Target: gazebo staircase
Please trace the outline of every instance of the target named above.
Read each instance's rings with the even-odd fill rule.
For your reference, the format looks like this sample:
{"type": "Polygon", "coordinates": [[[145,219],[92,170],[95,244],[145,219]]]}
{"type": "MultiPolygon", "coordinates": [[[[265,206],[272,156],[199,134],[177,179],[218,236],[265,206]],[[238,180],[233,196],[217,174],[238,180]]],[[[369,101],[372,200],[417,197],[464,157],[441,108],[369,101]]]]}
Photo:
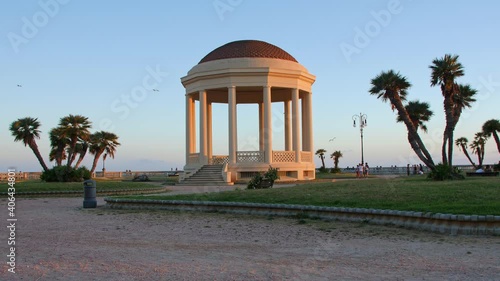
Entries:
{"type": "Polygon", "coordinates": [[[177,185],[196,186],[216,186],[229,185],[223,180],[222,173],[223,165],[205,165],[193,175],[177,184],[177,185]]]}

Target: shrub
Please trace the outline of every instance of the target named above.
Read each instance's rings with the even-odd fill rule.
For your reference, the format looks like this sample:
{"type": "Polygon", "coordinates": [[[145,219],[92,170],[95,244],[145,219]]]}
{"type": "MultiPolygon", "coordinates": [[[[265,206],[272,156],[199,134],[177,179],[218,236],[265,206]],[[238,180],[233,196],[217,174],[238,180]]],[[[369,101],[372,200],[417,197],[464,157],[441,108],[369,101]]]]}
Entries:
{"type": "Polygon", "coordinates": [[[258,174],[253,177],[250,181],[247,186],[248,189],[256,189],[265,188],[261,185],[263,180],[267,180],[271,183],[270,187],[272,187],[274,183],[274,181],[280,178],[279,175],[278,170],[277,168],[273,168],[270,166],[268,170],[262,175],[263,174],[258,174]]]}
{"type": "Polygon", "coordinates": [[[279,176],[278,169],[276,168],[272,168],[272,166],[270,166],[268,170],[264,175],[265,180],[266,179],[271,180],[271,181],[273,185],[274,181],[279,179],[280,178],[279,176]]]}
{"type": "Polygon", "coordinates": [[[333,173],[341,173],[341,169],[339,168],[332,168],[330,172],[333,173]]]}
{"type": "Polygon", "coordinates": [[[80,182],[91,178],[91,174],[89,170],[85,167],[81,167],[77,169],[71,167],[63,166],[56,166],[51,169],[44,171],[40,177],[42,181],[49,182],[80,182]]]}
{"type": "Polygon", "coordinates": [[[256,189],[260,188],[260,185],[263,179],[263,176],[261,174],[257,174],[251,179],[247,186],[248,189],[256,189]]]}
{"type": "Polygon", "coordinates": [[[495,165],[493,165],[493,170],[496,171],[500,171],[500,160],[499,163],[495,165]]]}
{"type": "Polygon", "coordinates": [[[461,174],[460,174],[459,170],[455,167],[451,170],[449,165],[443,164],[439,163],[441,164],[436,165],[435,170],[431,171],[428,176],[428,178],[435,180],[441,181],[446,180],[450,180],[462,179],[466,178],[461,174]]]}
{"type": "Polygon", "coordinates": [[[320,167],[319,170],[320,173],[328,173],[328,169],[324,167],[320,167]]]}

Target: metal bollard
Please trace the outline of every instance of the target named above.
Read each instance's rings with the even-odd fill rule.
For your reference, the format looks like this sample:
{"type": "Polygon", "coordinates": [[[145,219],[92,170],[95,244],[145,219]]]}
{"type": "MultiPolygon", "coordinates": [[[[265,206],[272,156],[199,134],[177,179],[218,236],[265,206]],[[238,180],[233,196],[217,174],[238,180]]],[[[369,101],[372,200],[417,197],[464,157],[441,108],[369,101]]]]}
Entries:
{"type": "Polygon", "coordinates": [[[93,180],[86,180],[83,182],[84,186],[84,195],[83,208],[96,208],[97,204],[96,195],[96,182],[93,180]]]}

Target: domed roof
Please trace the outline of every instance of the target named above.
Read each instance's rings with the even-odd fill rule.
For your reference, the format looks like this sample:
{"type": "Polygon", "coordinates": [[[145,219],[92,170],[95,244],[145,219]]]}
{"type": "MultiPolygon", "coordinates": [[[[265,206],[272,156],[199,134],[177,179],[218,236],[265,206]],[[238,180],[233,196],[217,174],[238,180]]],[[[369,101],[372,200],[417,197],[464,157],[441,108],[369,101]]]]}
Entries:
{"type": "Polygon", "coordinates": [[[241,40],[228,43],[222,46],[215,49],[204,57],[199,63],[200,64],[206,62],[217,60],[235,58],[269,58],[285,60],[296,62],[298,61],[288,53],[282,49],[276,46],[263,41],[253,40],[241,40]]]}

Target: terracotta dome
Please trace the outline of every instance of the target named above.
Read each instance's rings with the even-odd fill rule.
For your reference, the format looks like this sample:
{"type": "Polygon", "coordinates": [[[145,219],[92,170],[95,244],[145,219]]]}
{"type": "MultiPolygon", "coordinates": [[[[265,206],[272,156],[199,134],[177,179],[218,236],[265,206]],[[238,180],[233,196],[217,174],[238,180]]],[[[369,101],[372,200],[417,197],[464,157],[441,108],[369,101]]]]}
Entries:
{"type": "Polygon", "coordinates": [[[199,63],[200,64],[206,62],[224,59],[237,58],[269,58],[285,60],[296,62],[298,61],[288,53],[282,49],[276,46],[263,41],[253,40],[241,40],[228,43],[222,46],[215,49],[204,57],[199,63]]]}

